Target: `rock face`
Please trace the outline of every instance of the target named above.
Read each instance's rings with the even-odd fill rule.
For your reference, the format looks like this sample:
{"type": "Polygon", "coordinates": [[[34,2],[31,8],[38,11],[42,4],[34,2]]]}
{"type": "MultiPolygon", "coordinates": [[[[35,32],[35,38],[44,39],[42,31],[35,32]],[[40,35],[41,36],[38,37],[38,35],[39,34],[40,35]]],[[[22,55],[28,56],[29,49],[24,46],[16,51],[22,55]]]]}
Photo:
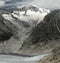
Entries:
{"type": "Polygon", "coordinates": [[[48,40],[59,39],[60,33],[59,22],[60,22],[59,18],[60,20],[59,16],[60,16],[59,14],[60,10],[56,10],[52,12],[45,16],[45,19],[44,17],[43,21],[40,22],[35,28],[32,32],[31,34],[32,38],[31,42],[33,43],[42,42],[46,40],[47,41],[48,40]],[[44,38],[43,39],[43,37],[44,37],[44,38]],[[37,40],[36,41],[36,39],[37,39],[37,40]]]}
{"type": "Polygon", "coordinates": [[[55,33],[57,33],[57,37],[56,34],[54,35],[53,39],[55,39],[56,41],[54,41],[52,40],[52,45],[53,45],[53,41],[55,43],[51,52],[50,52],[49,55],[40,60],[38,63],[60,63],[60,36],[59,36],[60,34],[59,34],[60,32],[59,31],[60,30],[60,25],[59,25],[59,22],[60,22],[59,18],[60,19],[59,16],[60,16],[59,12],[60,13],[60,10],[55,10],[55,11],[53,11],[51,14],[53,15],[51,16],[53,18],[52,21],[54,21],[55,22],[55,26],[54,26],[56,30],[55,33]],[[59,40],[56,40],[56,39],[59,39],[59,40]],[[54,16],[55,18],[53,18],[54,16]],[[55,38],[56,35],[56,38],[55,38]],[[56,21],[56,22],[55,21],[56,21]],[[58,31],[58,32],[57,32],[58,31]]]}
{"type": "Polygon", "coordinates": [[[0,41],[3,41],[4,43],[4,41],[9,39],[12,35],[9,30],[3,22],[3,20],[4,20],[2,16],[0,16],[0,41]]]}

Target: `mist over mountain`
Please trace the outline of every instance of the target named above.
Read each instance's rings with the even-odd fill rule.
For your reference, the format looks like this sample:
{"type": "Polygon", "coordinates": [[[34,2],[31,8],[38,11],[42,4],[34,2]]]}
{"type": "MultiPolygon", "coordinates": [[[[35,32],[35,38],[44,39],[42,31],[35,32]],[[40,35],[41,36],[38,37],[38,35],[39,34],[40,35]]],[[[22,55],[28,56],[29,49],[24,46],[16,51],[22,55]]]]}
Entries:
{"type": "Polygon", "coordinates": [[[49,0],[51,1],[45,0],[0,0],[0,4],[1,2],[0,7],[15,7],[21,5],[34,5],[34,4],[42,8],[55,9],[59,9],[60,7],[60,0],[56,1],[57,0],[49,0]],[[48,4],[47,5],[47,3],[48,3],[48,4]],[[53,5],[53,3],[54,3],[54,4],[53,5]]]}

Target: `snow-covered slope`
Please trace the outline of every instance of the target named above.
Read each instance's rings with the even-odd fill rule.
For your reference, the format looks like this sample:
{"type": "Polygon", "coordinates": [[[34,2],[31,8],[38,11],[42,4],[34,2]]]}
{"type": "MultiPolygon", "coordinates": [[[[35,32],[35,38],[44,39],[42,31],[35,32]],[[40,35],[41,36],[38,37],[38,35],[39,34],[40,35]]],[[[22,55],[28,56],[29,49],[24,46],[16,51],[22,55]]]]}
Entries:
{"type": "Polygon", "coordinates": [[[25,21],[29,22],[34,21],[38,23],[44,18],[44,16],[48,14],[49,12],[50,14],[50,10],[42,8],[37,7],[39,6],[33,5],[29,5],[31,6],[23,6],[22,8],[18,8],[21,10],[17,11],[18,10],[14,11],[13,11],[12,15],[14,15],[12,16],[23,21],[25,21]]]}

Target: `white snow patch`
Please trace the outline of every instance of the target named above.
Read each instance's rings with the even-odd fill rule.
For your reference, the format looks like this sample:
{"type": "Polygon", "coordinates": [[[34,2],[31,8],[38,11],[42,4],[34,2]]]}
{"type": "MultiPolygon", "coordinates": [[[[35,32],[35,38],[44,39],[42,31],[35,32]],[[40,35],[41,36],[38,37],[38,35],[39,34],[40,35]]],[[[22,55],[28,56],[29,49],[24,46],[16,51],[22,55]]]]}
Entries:
{"type": "Polygon", "coordinates": [[[32,21],[36,21],[38,23],[43,19],[46,14],[47,16],[47,12],[44,12],[40,13],[39,11],[35,12],[35,11],[28,10],[25,16],[24,13],[25,12],[20,12],[20,14],[18,15],[14,13],[12,13],[13,16],[18,19],[22,21],[26,21],[27,22],[32,21]]]}
{"type": "Polygon", "coordinates": [[[5,61],[19,61],[17,62],[22,61],[36,61],[40,60],[44,57],[48,55],[49,54],[43,54],[41,55],[40,55],[32,57],[28,57],[18,56],[6,55],[0,55],[0,60],[2,60],[2,62],[5,61]]]}

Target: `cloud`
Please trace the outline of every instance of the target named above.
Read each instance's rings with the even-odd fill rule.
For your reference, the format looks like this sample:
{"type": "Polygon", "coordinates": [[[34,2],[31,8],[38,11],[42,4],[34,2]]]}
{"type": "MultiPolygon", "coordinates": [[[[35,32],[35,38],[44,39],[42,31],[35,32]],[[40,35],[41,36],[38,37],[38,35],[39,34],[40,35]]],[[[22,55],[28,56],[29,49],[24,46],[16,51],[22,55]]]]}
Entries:
{"type": "Polygon", "coordinates": [[[0,7],[5,5],[5,1],[1,0],[0,1],[0,7]]]}
{"type": "Polygon", "coordinates": [[[0,7],[5,6],[16,6],[27,2],[29,0],[0,0],[0,7]]]}
{"type": "Polygon", "coordinates": [[[52,8],[50,9],[55,8],[60,8],[60,0],[34,0],[29,4],[35,4],[39,6],[39,7],[48,8],[52,8]]]}
{"type": "Polygon", "coordinates": [[[5,8],[7,6],[12,7],[16,6],[15,7],[20,5],[23,4],[28,4],[26,3],[32,1],[30,0],[4,0],[5,4],[5,8]]]}
{"type": "Polygon", "coordinates": [[[60,0],[0,0],[0,7],[3,6],[17,6],[21,4],[25,4],[26,5],[30,4],[37,5],[40,7],[53,9],[54,8],[60,8],[60,0]]]}

